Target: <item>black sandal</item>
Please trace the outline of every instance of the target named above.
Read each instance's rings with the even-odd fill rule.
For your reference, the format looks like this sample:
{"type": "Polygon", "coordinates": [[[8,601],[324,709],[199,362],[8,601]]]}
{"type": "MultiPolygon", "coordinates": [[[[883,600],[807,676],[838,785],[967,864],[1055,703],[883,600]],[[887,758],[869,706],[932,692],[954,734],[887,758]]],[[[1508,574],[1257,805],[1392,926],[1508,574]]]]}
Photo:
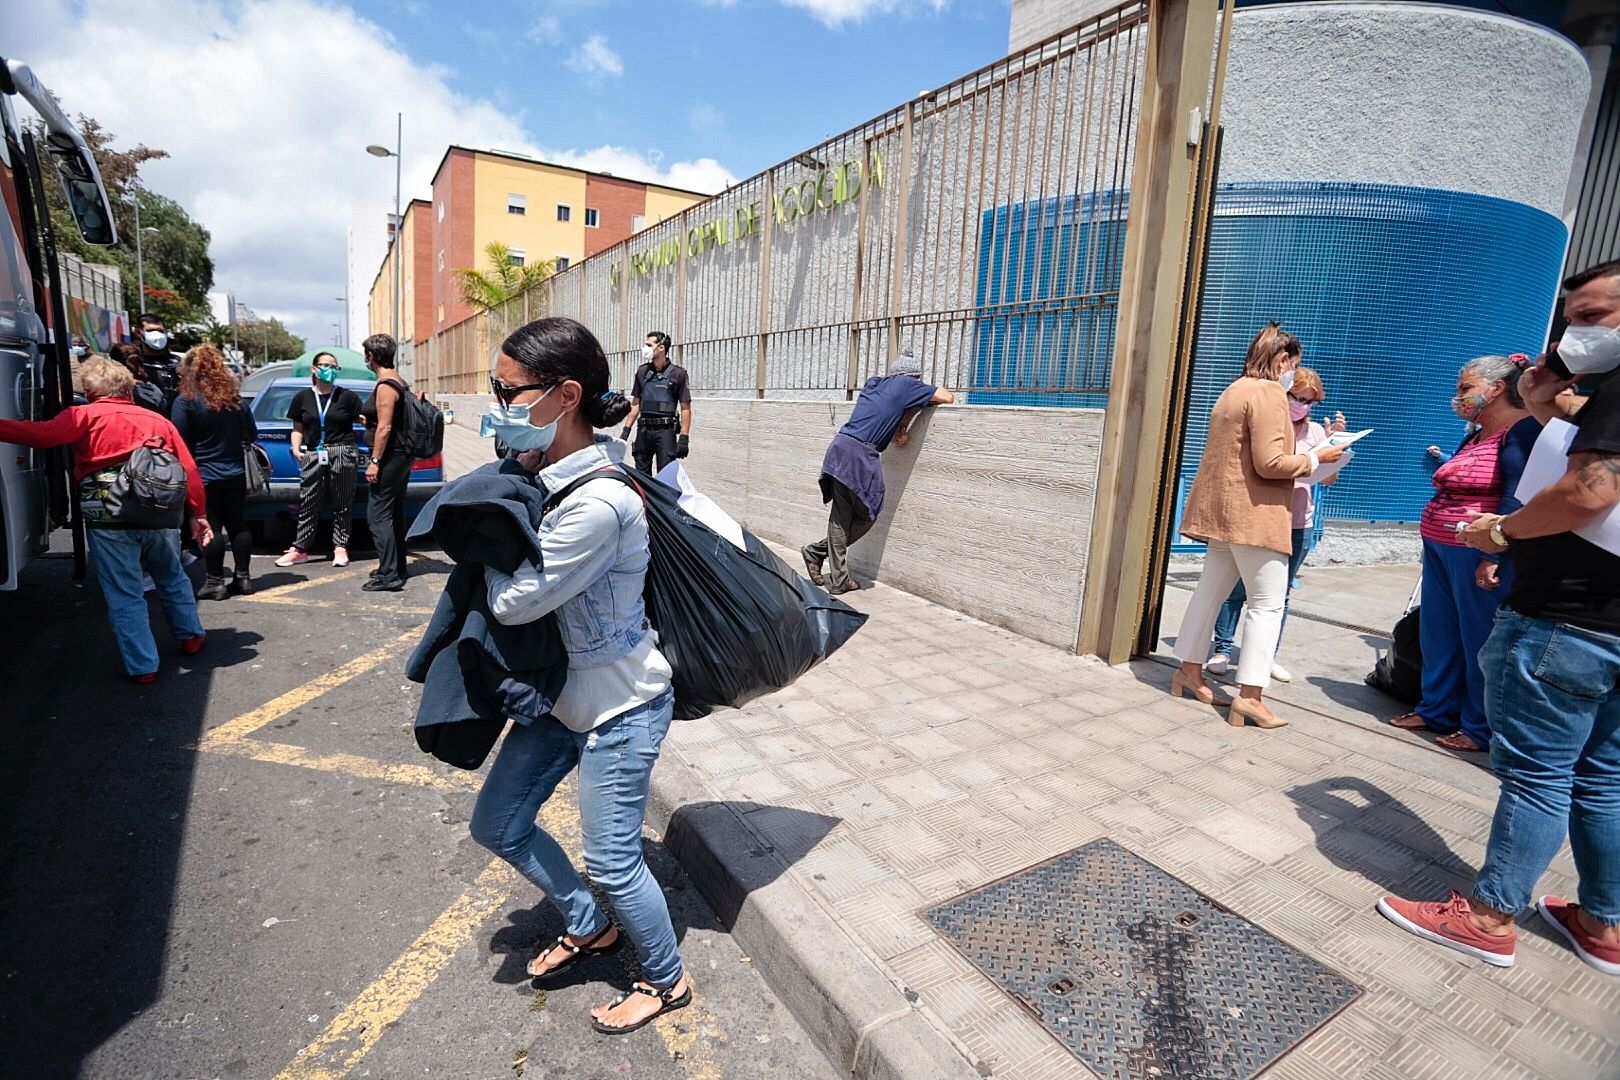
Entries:
{"type": "Polygon", "coordinates": [[[592,947],[611,931],[615,929],[615,925],[610,921],[603,929],[587,940],[577,945],[567,941],[566,936],[560,936],[526,966],[526,972],[532,978],[538,979],[550,977],[566,969],[583,955],[588,956],[606,955],[615,951],[621,947],[624,938],[622,931],[611,944],[597,948],[592,947]],[[556,966],[539,973],[533,971],[533,963],[546,957],[559,947],[567,950],[570,955],[556,966]]]}
{"type": "MultiPolygon", "coordinates": [[[[663,1003],[657,1012],[633,1024],[622,1026],[606,1025],[593,1016],[592,1023],[597,1032],[607,1035],[622,1035],[635,1031],[662,1015],[685,1007],[692,1002],[692,992],[690,983],[680,995],[671,997],[674,986],[679,984],[679,978],[676,983],[662,990],[640,983],[633,984],[631,992],[656,997],[663,1003]]],[[[627,993],[616,998],[610,1005],[610,1009],[619,1006],[631,996],[627,993]]]]}

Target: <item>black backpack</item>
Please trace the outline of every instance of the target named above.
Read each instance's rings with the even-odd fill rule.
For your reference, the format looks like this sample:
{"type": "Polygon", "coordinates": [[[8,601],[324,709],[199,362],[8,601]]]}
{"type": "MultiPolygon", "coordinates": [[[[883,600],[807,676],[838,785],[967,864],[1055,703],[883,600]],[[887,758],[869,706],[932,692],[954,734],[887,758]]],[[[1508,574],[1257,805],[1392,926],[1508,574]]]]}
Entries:
{"type": "Polygon", "coordinates": [[[152,437],[135,449],[113,478],[103,499],[108,519],[132,528],[177,529],[183,525],[187,495],[187,473],[177,455],[167,447],[161,438],[152,437]]]}
{"type": "Polygon", "coordinates": [[[1374,670],[1365,677],[1366,684],[1382,691],[1409,705],[1416,706],[1422,695],[1422,653],[1420,641],[1421,607],[1413,607],[1394,625],[1390,650],[1376,661],[1374,670]]]}
{"type": "Polygon", "coordinates": [[[416,459],[430,458],[442,453],[445,422],[443,412],[435,405],[414,393],[402,381],[389,379],[383,383],[393,387],[400,396],[400,404],[396,412],[395,445],[403,452],[416,459]]]}

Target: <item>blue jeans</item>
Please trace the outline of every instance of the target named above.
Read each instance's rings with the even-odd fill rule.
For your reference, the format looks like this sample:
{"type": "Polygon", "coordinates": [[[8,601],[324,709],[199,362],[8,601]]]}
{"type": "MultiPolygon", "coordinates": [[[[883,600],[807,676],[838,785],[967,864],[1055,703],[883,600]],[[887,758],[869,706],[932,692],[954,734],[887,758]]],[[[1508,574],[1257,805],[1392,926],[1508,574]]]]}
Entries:
{"type": "Polygon", "coordinates": [[[641,832],[651,772],[672,719],[674,694],[668,690],[655,700],[622,713],[590,733],[575,733],[550,717],[510,728],[478,797],[470,824],[473,839],[510,863],[545,893],[564,916],[568,934],[586,938],[602,930],[610,921],[558,842],[536,824],[537,813],[561,781],[579,766],[578,800],[586,870],[610,901],[620,925],[635,947],[644,980],[658,987],[672,986],[681,976],[682,966],[665,898],[643,857],[641,832]]]}
{"type": "Polygon", "coordinates": [[[1531,904],[1534,886],[1560,847],[1567,828],[1579,882],[1579,903],[1592,917],[1607,925],[1620,925],[1620,637],[1527,617],[1505,609],[1496,616],[1495,628],[1479,656],[1486,678],[1486,706],[1492,726],[1491,762],[1502,784],[1484,863],[1475,885],[1474,896],[1499,911],[1515,915],[1531,904]]]}
{"type": "Polygon", "coordinates": [[[126,672],[134,676],[158,671],[159,657],[143,589],[143,572],[151,575],[171,633],[181,642],[204,634],[191,584],[180,562],[180,534],[175,529],[113,529],[87,528],[88,545],[126,672]]]}
{"type": "MultiPolygon", "coordinates": [[[[1211,655],[1222,655],[1231,656],[1242,610],[1247,598],[1245,586],[1240,579],[1222,607],[1217,618],[1211,655]]],[[[1288,567],[1288,587],[1291,594],[1294,579],[1311,549],[1311,532],[1305,529],[1294,529],[1291,534],[1292,546],[1288,567]]],[[[1288,602],[1285,598],[1281,627],[1279,631],[1279,646],[1282,631],[1286,626],[1288,602]]]]}
{"type": "Polygon", "coordinates": [[[1432,730],[1446,734],[1460,730],[1481,747],[1489,744],[1492,734],[1484,702],[1484,679],[1479,658],[1502,600],[1511,588],[1513,574],[1509,560],[1500,564],[1500,586],[1491,592],[1477,587],[1474,578],[1482,557],[1475,549],[1425,540],[1421,591],[1420,642],[1422,653],[1422,697],[1414,710],[1432,730]]]}

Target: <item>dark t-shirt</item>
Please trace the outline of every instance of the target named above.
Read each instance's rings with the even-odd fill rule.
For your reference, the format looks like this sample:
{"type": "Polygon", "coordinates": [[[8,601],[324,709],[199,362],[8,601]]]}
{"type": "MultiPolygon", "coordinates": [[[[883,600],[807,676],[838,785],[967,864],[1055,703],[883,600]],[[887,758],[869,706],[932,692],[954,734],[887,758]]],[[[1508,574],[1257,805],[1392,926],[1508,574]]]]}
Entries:
{"type": "MultiPolygon", "coordinates": [[[[355,444],[354,424],[360,419],[363,402],[359,395],[341,386],[336,386],[325,414],[325,440],[328,445],[355,444]]],[[[287,417],[299,426],[305,447],[315,449],[321,441],[322,423],[314,388],[306,388],[298,393],[289,405],[287,417]]]]}
{"type": "Polygon", "coordinates": [[[910,375],[873,376],[864,386],[849,419],[840,431],[845,434],[874,447],[881,452],[888,447],[906,411],[928,405],[936,391],[935,387],[910,375]]]}
{"type": "Polygon", "coordinates": [[[638,368],[633,383],[631,395],[634,400],[642,403],[642,416],[675,416],[678,410],[678,404],[690,404],[691,396],[688,375],[684,368],[673,363],[667,364],[662,372],[655,372],[651,362],[646,362],[638,368]]]}
{"type": "MultiPolygon", "coordinates": [[[[1505,604],[1522,615],[1611,634],[1620,632],[1620,558],[1570,532],[1547,537],[1517,541],[1512,545],[1516,577],[1505,604]]],[[[1620,381],[1610,381],[1598,389],[1575,419],[1578,429],[1569,452],[1600,452],[1620,454],[1620,381]]]]}
{"type": "Polygon", "coordinates": [[[257,431],[252,415],[244,408],[212,411],[203,400],[181,396],[176,398],[172,409],[171,420],[192,454],[203,482],[208,483],[244,475],[244,443],[257,438],[257,431]]]}

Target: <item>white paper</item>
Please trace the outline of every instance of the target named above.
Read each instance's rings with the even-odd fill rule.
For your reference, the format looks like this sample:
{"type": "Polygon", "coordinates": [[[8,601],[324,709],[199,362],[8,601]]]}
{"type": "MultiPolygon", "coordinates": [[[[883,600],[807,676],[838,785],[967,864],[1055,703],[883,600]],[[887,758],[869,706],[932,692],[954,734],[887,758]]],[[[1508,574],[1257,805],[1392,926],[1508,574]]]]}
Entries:
{"type": "Polygon", "coordinates": [[[695,519],[724,537],[740,550],[746,550],[742,527],[719,507],[713,500],[698,492],[680,460],[674,460],[656,475],[659,481],[680,491],[679,505],[695,519]]]}
{"type": "Polygon", "coordinates": [[[1332,477],[1356,455],[1353,451],[1347,450],[1338,460],[1333,462],[1320,464],[1314,472],[1302,479],[1304,483],[1312,485],[1318,484],[1332,477]]]}
{"type": "Polygon", "coordinates": [[[1346,447],[1372,433],[1375,429],[1368,428],[1361,431],[1352,433],[1346,432],[1338,432],[1328,437],[1328,444],[1333,446],[1346,447]]]}
{"type": "MultiPolygon", "coordinates": [[[[1564,420],[1553,420],[1544,427],[1533,448],[1515,492],[1520,502],[1528,504],[1534,496],[1564,476],[1568,468],[1568,452],[1578,428],[1564,420]]],[[[1612,507],[1573,531],[1579,536],[1613,554],[1620,555],[1620,507],[1612,507]]]]}

